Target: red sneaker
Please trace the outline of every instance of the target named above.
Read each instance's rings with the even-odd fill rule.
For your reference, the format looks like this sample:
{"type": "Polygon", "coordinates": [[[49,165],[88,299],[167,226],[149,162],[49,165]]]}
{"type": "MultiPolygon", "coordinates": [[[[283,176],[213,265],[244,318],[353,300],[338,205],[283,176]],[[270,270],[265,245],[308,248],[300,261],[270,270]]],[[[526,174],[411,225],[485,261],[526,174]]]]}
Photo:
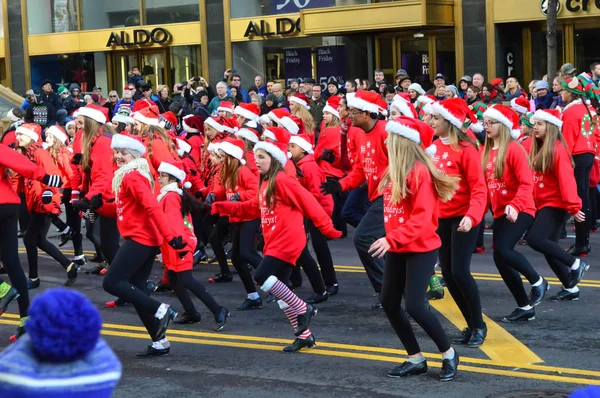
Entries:
{"type": "Polygon", "coordinates": [[[479,254],[484,254],[485,252],[485,247],[476,247],[476,253],[479,254]]]}
{"type": "Polygon", "coordinates": [[[107,269],[106,268],[102,268],[99,273],[101,275],[105,275],[107,273],[107,269]]]}
{"type": "Polygon", "coordinates": [[[106,308],[116,308],[117,306],[115,301],[110,301],[105,303],[106,308]]]}
{"type": "Polygon", "coordinates": [[[17,336],[15,335],[11,335],[9,339],[10,343],[13,343],[17,341],[17,336]]]}

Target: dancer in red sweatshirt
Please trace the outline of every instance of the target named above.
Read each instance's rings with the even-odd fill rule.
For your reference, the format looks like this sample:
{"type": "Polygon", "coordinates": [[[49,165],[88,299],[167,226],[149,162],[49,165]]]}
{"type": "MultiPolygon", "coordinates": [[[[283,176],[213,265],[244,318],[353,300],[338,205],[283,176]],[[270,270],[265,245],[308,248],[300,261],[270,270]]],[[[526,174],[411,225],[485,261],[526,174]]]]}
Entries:
{"type": "Polygon", "coordinates": [[[536,206],[538,210],[533,225],[529,231],[527,240],[531,248],[543,254],[551,268],[563,285],[563,289],[550,299],[554,301],[579,300],[579,290],[577,285],[590,266],[585,261],[577,259],[560,247],[558,243],[562,226],[568,215],[572,215],[577,222],[585,221],[585,215],[581,209],[581,200],[577,193],[576,181],[573,171],[573,161],[567,149],[567,145],[561,133],[562,122],[560,118],[560,112],[556,110],[539,110],[531,117],[534,124],[534,136],[531,149],[530,158],[534,173],[534,185],[533,190],[536,206]]]}
{"type": "Polygon", "coordinates": [[[414,334],[407,312],[425,331],[435,343],[442,354],[442,368],[439,376],[441,381],[450,381],[456,376],[459,359],[436,316],[426,308],[426,292],[429,279],[434,269],[441,241],[437,233],[439,202],[450,200],[458,186],[458,178],[446,176],[436,168],[424,151],[433,141],[433,128],[416,119],[402,116],[385,125],[389,135],[386,141],[389,153],[389,166],[384,173],[378,189],[384,196],[384,222],[386,234],[371,245],[369,251],[374,257],[385,258],[385,265],[381,301],[385,313],[409,355],[409,360],[387,372],[389,377],[402,377],[427,373],[427,364],[414,334]],[[401,308],[402,297],[406,299],[406,312],[401,308]]]}
{"type": "Polygon", "coordinates": [[[505,105],[495,105],[484,112],[484,121],[486,132],[486,140],[482,155],[482,163],[487,181],[490,201],[494,218],[493,228],[494,238],[494,261],[503,279],[519,306],[511,314],[501,318],[505,322],[529,321],[535,319],[535,306],[543,300],[547,290],[547,282],[536,271],[522,253],[515,251],[514,247],[533,223],[535,208],[533,196],[533,178],[526,152],[516,140],[519,135],[519,118],[515,111],[505,105]],[[521,275],[525,276],[532,286],[529,298],[523,286],[521,275]]]}
{"type": "Polygon", "coordinates": [[[213,206],[213,211],[235,217],[249,217],[260,216],[265,243],[263,259],[254,274],[254,278],[264,292],[269,293],[276,297],[280,306],[284,311],[295,331],[297,338],[293,344],[284,348],[284,352],[294,352],[315,346],[315,339],[308,328],[311,318],[318,312],[311,304],[307,304],[292,292],[286,285],[293,267],[306,245],[306,238],[303,229],[303,217],[310,218],[326,237],[333,239],[341,237],[341,233],[333,228],[331,220],[312,195],[302,187],[296,179],[283,172],[283,168],[288,160],[287,151],[287,144],[260,142],[255,147],[256,162],[260,175],[260,187],[257,201],[235,202],[216,202],[213,206]]]}

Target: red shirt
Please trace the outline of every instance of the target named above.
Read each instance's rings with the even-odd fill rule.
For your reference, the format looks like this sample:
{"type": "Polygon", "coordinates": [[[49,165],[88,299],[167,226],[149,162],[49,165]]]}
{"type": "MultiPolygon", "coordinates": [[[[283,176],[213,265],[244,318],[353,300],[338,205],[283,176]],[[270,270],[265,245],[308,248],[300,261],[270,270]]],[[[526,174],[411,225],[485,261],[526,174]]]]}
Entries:
{"type": "MultiPolygon", "coordinates": [[[[85,197],[89,200],[98,194],[102,194],[102,198],[105,203],[114,200],[114,194],[111,187],[113,177],[116,166],[113,160],[113,151],[111,148],[111,137],[109,133],[101,134],[96,137],[92,143],[90,155],[90,165],[91,171],[85,175],[83,187],[81,191],[86,192],[85,197]]],[[[104,206],[97,211],[102,215],[108,216],[110,215],[104,212],[104,206]]]]}
{"type": "Polygon", "coordinates": [[[519,144],[521,144],[526,151],[526,152],[528,155],[530,154],[533,141],[533,138],[529,136],[522,136],[519,140],[519,144]]]}
{"type": "Polygon", "coordinates": [[[333,196],[321,193],[321,183],[326,181],[326,177],[324,172],[317,164],[315,160],[315,155],[309,154],[300,159],[297,164],[304,176],[298,179],[302,186],[310,192],[317,200],[329,216],[332,215],[334,207],[333,196]]]}
{"type": "Polygon", "coordinates": [[[368,190],[369,200],[373,201],[382,195],[378,191],[379,183],[388,165],[388,155],[386,143],[387,133],[385,129],[386,121],[377,121],[373,129],[367,133],[361,134],[358,138],[358,152],[356,157],[356,161],[352,170],[347,176],[339,181],[344,191],[350,190],[358,187],[366,181],[368,185],[368,190]]]}
{"type": "Polygon", "coordinates": [[[325,128],[319,135],[318,142],[315,147],[314,152],[314,156],[319,167],[324,171],[326,176],[338,178],[342,178],[345,173],[340,168],[341,163],[340,162],[341,155],[340,148],[341,133],[340,132],[340,126],[325,128]],[[325,149],[329,149],[334,155],[334,162],[330,163],[320,159],[322,154],[325,149]]]}
{"type": "Polygon", "coordinates": [[[445,144],[440,138],[433,143],[436,147],[436,152],[432,159],[437,168],[444,173],[450,176],[456,176],[460,178],[459,186],[451,200],[445,203],[440,203],[439,218],[449,218],[467,216],[471,219],[473,227],[478,225],[483,217],[487,202],[487,189],[484,175],[482,169],[479,151],[472,144],[466,143],[459,144],[456,150],[452,148],[450,144],[445,144]]]}
{"type": "Polygon", "coordinates": [[[6,170],[9,169],[20,175],[26,179],[40,181],[46,173],[45,169],[32,162],[23,155],[3,144],[0,144],[0,205],[5,204],[20,204],[21,200],[12,187],[11,180],[6,170]]]}
{"type": "Polygon", "coordinates": [[[251,150],[246,150],[245,153],[246,166],[248,166],[254,175],[258,177],[259,173],[256,164],[254,152],[251,150]]]}
{"type": "MultiPolygon", "coordinates": [[[[224,188],[220,179],[220,175],[214,177],[215,185],[213,193],[215,193],[216,200],[221,201],[225,200],[228,201],[235,193],[239,193],[240,201],[251,201],[255,204],[258,187],[258,177],[252,173],[249,167],[243,166],[239,169],[237,183],[234,188],[224,188]]],[[[250,218],[230,216],[230,223],[246,222],[258,218],[257,216],[250,218]]]]}
{"type": "Polygon", "coordinates": [[[157,170],[162,162],[171,162],[175,160],[179,160],[179,158],[167,145],[159,136],[154,137],[150,146],[149,145],[149,139],[147,138],[143,141],[147,149],[144,158],[146,158],[149,164],[152,175],[154,179],[154,189],[155,195],[158,195],[160,191],[160,184],[158,180],[159,174],[157,170]]]}
{"type": "Polygon", "coordinates": [[[570,155],[565,147],[558,141],[555,142],[554,164],[543,174],[534,171],[533,175],[534,183],[534,188],[533,192],[537,209],[539,210],[545,207],[551,207],[566,210],[569,214],[574,215],[580,211],[582,206],[581,200],[577,193],[577,187],[570,155]]]}
{"type": "Polygon", "coordinates": [[[197,239],[194,233],[191,216],[183,217],[181,210],[181,195],[174,191],[170,191],[163,196],[158,198],[160,205],[168,220],[172,229],[177,236],[182,236],[184,241],[188,246],[184,249],[188,252],[182,259],[178,252],[169,245],[167,240],[164,240],[161,246],[162,261],[168,270],[179,272],[190,270],[193,268],[193,256],[194,250],[197,244],[197,239]]]}
{"type": "Polygon", "coordinates": [[[505,215],[505,207],[509,205],[519,212],[524,212],[533,216],[535,215],[535,206],[533,196],[533,174],[529,166],[527,155],[521,146],[516,141],[511,141],[508,146],[505,159],[504,175],[500,178],[494,178],[494,166],[497,154],[497,149],[491,149],[485,172],[488,186],[488,190],[494,218],[499,218],[505,215]]]}
{"type": "Polygon", "coordinates": [[[196,163],[200,163],[202,151],[203,149],[204,141],[202,136],[198,134],[188,134],[186,140],[191,147],[190,154],[196,163]]]}
{"type": "Polygon", "coordinates": [[[572,155],[591,153],[595,153],[595,145],[594,130],[592,126],[592,120],[590,117],[587,106],[580,101],[582,100],[576,100],[565,107],[561,115],[562,123],[562,133],[567,144],[567,148],[572,155]]]}
{"type": "Polygon", "coordinates": [[[439,199],[430,173],[426,166],[417,161],[407,177],[407,187],[411,193],[394,205],[391,201],[392,186],[390,182],[383,193],[384,201],[384,224],[386,232],[386,239],[392,248],[388,251],[398,253],[418,253],[427,252],[437,249],[441,246],[441,241],[437,233],[438,221],[439,199]]]}
{"type": "MultiPolygon", "coordinates": [[[[59,189],[55,188],[46,187],[38,180],[25,179],[25,189],[26,203],[29,214],[34,212],[48,214],[61,214],[60,204],[61,202],[59,189]],[[42,195],[45,190],[50,190],[53,194],[50,204],[42,204],[42,195]]],[[[26,156],[39,166],[43,167],[48,174],[56,175],[60,175],[59,169],[52,159],[51,155],[38,144],[34,142],[28,149],[26,156]]]]}

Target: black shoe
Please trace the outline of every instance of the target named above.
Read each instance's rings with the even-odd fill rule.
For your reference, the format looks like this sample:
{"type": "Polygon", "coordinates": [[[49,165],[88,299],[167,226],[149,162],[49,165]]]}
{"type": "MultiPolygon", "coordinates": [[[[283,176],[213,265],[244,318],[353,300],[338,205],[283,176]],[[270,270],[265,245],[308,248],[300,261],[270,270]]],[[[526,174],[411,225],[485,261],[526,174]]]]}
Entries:
{"type": "Polygon", "coordinates": [[[378,309],[382,309],[383,308],[381,303],[379,299],[378,299],[375,304],[374,304],[370,307],[374,310],[378,309]]]}
{"type": "Polygon", "coordinates": [[[147,279],[146,286],[147,291],[151,292],[155,292],[157,285],[152,281],[147,279]]]}
{"type": "Polygon", "coordinates": [[[235,308],[236,311],[243,311],[251,309],[262,309],[262,301],[260,298],[252,300],[247,298],[241,305],[235,308]]]}
{"type": "Polygon", "coordinates": [[[103,264],[97,263],[96,263],[89,266],[88,267],[81,269],[88,275],[101,275],[102,271],[106,268],[103,264]]]}
{"type": "Polygon", "coordinates": [[[59,237],[59,242],[58,247],[62,247],[66,244],[72,239],[72,235],[70,231],[69,232],[61,234],[59,237]]]}
{"type": "Polygon", "coordinates": [[[538,305],[544,298],[546,294],[550,287],[548,283],[545,278],[544,278],[542,282],[539,286],[532,286],[529,301],[529,305],[534,306],[538,305]]]}
{"type": "Polygon", "coordinates": [[[285,352],[291,353],[292,352],[296,352],[302,349],[303,348],[312,348],[316,346],[316,342],[314,336],[311,334],[308,338],[304,339],[302,339],[296,338],[294,342],[290,345],[286,346],[283,350],[285,352]]]}
{"type": "Polygon", "coordinates": [[[234,276],[230,273],[219,273],[212,277],[208,279],[209,283],[227,283],[232,282],[234,276]]]}
{"type": "Polygon", "coordinates": [[[591,253],[591,247],[592,246],[588,245],[581,247],[577,247],[574,245],[568,249],[568,253],[572,255],[572,256],[585,257],[591,253]]]}
{"type": "Polygon", "coordinates": [[[26,231],[19,231],[17,236],[19,237],[17,238],[23,238],[25,234],[26,231]]]}
{"type": "Polygon", "coordinates": [[[40,285],[40,280],[41,279],[37,278],[34,280],[28,278],[27,281],[27,286],[28,290],[31,290],[39,287],[40,285]]]}
{"type": "Polygon", "coordinates": [[[277,300],[277,298],[271,294],[268,294],[266,297],[266,303],[269,304],[277,300]]]}
{"type": "Polygon", "coordinates": [[[222,330],[225,326],[227,318],[231,315],[229,311],[225,307],[221,307],[216,317],[215,315],[215,320],[217,324],[215,331],[218,332],[222,330]]]}
{"type": "Polygon", "coordinates": [[[511,314],[503,317],[502,320],[504,322],[508,322],[531,321],[535,319],[535,307],[528,310],[524,310],[517,307],[511,314]]]}
{"type": "Polygon", "coordinates": [[[581,280],[583,277],[584,273],[588,270],[589,270],[590,266],[589,264],[582,260],[580,260],[580,265],[578,269],[576,270],[570,270],[569,281],[569,285],[566,287],[571,288],[572,288],[576,286],[581,280]]]}
{"type": "Polygon", "coordinates": [[[580,292],[578,291],[573,293],[568,291],[564,289],[561,289],[557,294],[549,298],[551,302],[552,300],[553,302],[568,301],[575,301],[579,300],[580,292]]]}
{"type": "Polygon", "coordinates": [[[305,300],[306,303],[311,304],[316,304],[327,301],[328,297],[328,294],[326,290],[323,294],[319,295],[314,295],[309,298],[310,299],[305,300]]]}
{"type": "Polygon", "coordinates": [[[170,285],[162,282],[162,281],[157,284],[155,289],[153,291],[157,293],[162,292],[172,291],[172,289],[170,285]]]}
{"type": "Polygon", "coordinates": [[[90,258],[89,261],[92,262],[96,263],[100,263],[104,262],[104,258],[101,254],[97,253],[97,254],[90,258]]]}
{"type": "Polygon", "coordinates": [[[199,323],[201,320],[201,315],[198,313],[194,314],[196,315],[191,315],[185,312],[182,315],[174,319],[173,322],[177,324],[188,324],[199,323]]]}
{"type": "Polygon", "coordinates": [[[142,358],[160,356],[169,354],[170,350],[170,347],[162,349],[156,349],[150,345],[148,346],[147,346],[146,350],[142,352],[136,353],[136,357],[144,357],[142,358]]]}
{"type": "Polygon", "coordinates": [[[426,296],[427,300],[440,300],[444,298],[444,290],[442,289],[438,290],[431,290],[427,291],[426,296]]]}
{"type": "Polygon", "coordinates": [[[405,377],[409,376],[422,375],[427,373],[428,368],[426,360],[421,361],[423,362],[418,363],[414,363],[407,361],[399,365],[388,371],[387,375],[392,378],[405,377]]]}
{"type": "Polygon", "coordinates": [[[338,284],[334,284],[334,285],[329,286],[328,285],[326,289],[329,296],[333,296],[337,294],[339,290],[339,288],[338,284]]]}
{"type": "Polygon", "coordinates": [[[17,291],[14,287],[11,287],[5,295],[4,297],[0,298],[0,316],[5,312],[9,305],[11,303],[18,298],[20,294],[17,291]]]}
{"type": "Polygon", "coordinates": [[[457,369],[459,364],[459,355],[455,350],[453,359],[443,359],[441,371],[439,377],[441,381],[450,381],[454,379],[457,373],[457,369]]]}
{"type": "Polygon", "coordinates": [[[75,260],[73,260],[73,264],[74,262],[77,266],[79,268],[86,265],[87,264],[87,260],[84,256],[83,258],[75,260]]]}
{"type": "Polygon", "coordinates": [[[171,321],[177,316],[177,312],[170,306],[168,306],[166,314],[160,319],[158,321],[158,328],[155,337],[158,341],[163,335],[165,335],[171,321]]]}
{"type": "Polygon", "coordinates": [[[310,321],[312,317],[317,315],[318,310],[310,304],[307,304],[305,313],[297,315],[297,329],[294,335],[298,336],[305,332],[308,329],[310,321]]]}
{"type": "Polygon", "coordinates": [[[77,278],[78,268],[76,264],[72,262],[67,268],[67,278],[68,278],[64,285],[66,286],[70,286],[74,284],[77,278]]]}
{"type": "Polygon", "coordinates": [[[452,341],[454,345],[455,344],[466,345],[470,340],[472,335],[473,329],[472,329],[468,327],[464,329],[463,329],[460,335],[452,341]]]}
{"type": "Polygon", "coordinates": [[[466,345],[471,348],[475,348],[480,346],[484,343],[485,339],[487,336],[487,325],[486,327],[485,323],[483,328],[474,328],[472,332],[471,337],[466,345]]]}

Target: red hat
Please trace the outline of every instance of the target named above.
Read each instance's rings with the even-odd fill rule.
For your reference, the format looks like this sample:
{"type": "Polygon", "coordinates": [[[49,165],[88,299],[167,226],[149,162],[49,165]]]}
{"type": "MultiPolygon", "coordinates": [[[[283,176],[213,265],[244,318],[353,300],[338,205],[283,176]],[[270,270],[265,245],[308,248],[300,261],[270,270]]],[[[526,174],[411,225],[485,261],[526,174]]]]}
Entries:
{"type": "Polygon", "coordinates": [[[463,125],[466,119],[468,114],[466,104],[464,100],[460,98],[453,98],[437,102],[431,104],[432,109],[432,113],[441,115],[445,120],[449,122],[454,126],[460,129],[463,125]]]}
{"type": "Polygon", "coordinates": [[[225,128],[223,124],[225,120],[225,119],[219,116],[208,117],[204,122],[204,126],[208,125],[216,130],[220,133],[224,132],[225,128]]]}
{"type": "MultiPolygon", "coordinates": [[[[167,162],[161,162],[157,170],[160,173],[165,173],[170,175],[174,177],[181,182],[184,182],[186,178],[185,168],[182,161],[176,160],[172,160],[167,162]]],[[[185,188],[191,187],[191,183],[187,182],[190,186],[185,188]]]]}
{"type": "Polygon", "coordinates": [[[415,118],[419,118],[416,110],[413,105],[409,102],[405,102],[404,100],[398,99],[399,100],[394,100],[390,106],[390,111],[392,107],[393,108],[396,108],[401,114],[403,116],[415,118]]]}
{"type": "Polygon", "coordinates": [[[305,94],[301,93],[297,93],[292,96],[289,100],[290,102],[294,102],[304,107],[305,109],[309,110],[310,108],[309,103],[310,105],[310,100],[305,94]]]}
{"type": "Polygon", "coordinates": [[[182,125],[184,130],[189,133],[194,133],[203,132],[203,128],[204,122],[201,116],[189,115],[182,118],[182,125]]]}
{"type": "Polygon", "coordinates": [[[239,103],[241,104],[234,109],[233,113],[242,117],[249,120],[256,121],[259,119],[260,114],[260,110],[259,106],[253,103],[239,103]]]}
{"type": "Polygon", "coordinates": [[[324,107],[323,112],[328,112],[335,116],[339,119],[340,117],[338,110],[339,105],[342,98],[343,97],[337,96],[339,95],[336,95],[329,97],[327,101],[327,105],[324,107]]]}
{"type": "Polygon", "coordinates": [[[146,148],[143,143],[141,137],[125,133],[120,133],[112,136],[111,149],[124,149],[133,150],[138,152],[142,155],[144,155],[146,151],[146,148]]]}
{"type": "Polygon", "coordinates": [[[295,144],[302,148],[306,153],[311,154],[313,153],[313,137],[315,136],[308,134],[297,134],[299,135],[294,135],[290,137],[290,144],[295,144]]]}
{"type": "Polygon", "coordinates": [[[134,116],[134,120],[136,120],[147,125],[152,126],[160,126],[159,121],[159,117],[160,115],[157,106],[149,106],[135,112],[134,116]]]}
{"type": "Polygon", "coordinates": [[[388,110],[387,112],[388,105],[387,101],[383,98],[380,97],[377,103],[378,105],[378,113],[379,113],[384,116],[384,117],[388,115],[388,110]]]}
{"type": "Polygon", "coordinates": [[[358,109],[366,112],[375,113],[380,113],[380,108],[378,102],[381,97],[380,94],[374,92],[363,90],[359,90],[355,93],[347,94],[347,99],[348,107],[358,109]]]}
{"type": "Polygon", "coordinates": [[[561,114],[559,110],[555,109],[545,109],[543,110],[538,110],[529,118],[532,123],[536,121],[534,120],[539,120],[547,122],[556,126],[560,129],[563,123],[561,119],[561,114]]]}
{"type": "Polygon", "coordinates": [[[402,92],[396,94],[393,99],[395,101],[400,100],[409,103],[411,103],[411,98],[410,94],[402,92]]]}
{"type": "Polygon", "coordinates": [[[236,118],[230,117],[232,118],[224,118],[222,124],[224,128],[224,131],[233,134],[239,129],[239,126],[237,122],[236,118]]]}
{"type": "Polygon", "coordinates": [[[230,156],[234,157],[240,161],[243,166],[247,163],[244,159],[245,145],[243,141],[239,139],[229,138],[223,141],[220,141],[219,149],[221,150],[230,156]]]}
{"type": "Polygon", "coordinates": [[[525,114],[530,111],[529,110],[530,105],[529,101],[526,97],[522,96],[518,97],[511,100],[511,106],[513,110],[520,114],[525,114]]]}
{"type": "Polygon", "coordinates": [[[217,109],[219,111],[223,111],[231,113],[235,112],[234,111],[234,107],[235,107],[233,103],[228,101],[224,101],[226,102],[221,102],[217,109]]]}
{"type": "Polygon", "coordinates": [[[503,83],[504,82],[502,78],[496,78],[492,80],[491,83],[492,86],[495,87],[503,83]]]}
{"type": "Polygon", "coordinates": [[[132,111],[132,112],[136,112],[148,107],[153,106],[157,107],[156,106],[151,100],[145,99],[136,100],[133,106],[132,111]]]}
{"type": "Polygon", "coordinates": [[[260,135],[256,128],[248,127],[250,126],[246,126],[244,127],[243,127],[235,133],[235,136],[239,138],[243,138],[251,142],[256,143],[260,141],[260,135]]]}
{"type": "Polygon", "coordinates": [[[68,138],[68,136],[63,128],[57,125],[51,125],[46,131],[46,136],[51,135],[63,143],[63,145],[66,145],[68,138]]]}
{"type": "Polygon", "coordinates": [[[161,114],[160,117],[160,122],[158,123],[163,123],[163,127],[165,127],[168,129],[172,128],[176,128],[178,124],[178,119],[176,115],[171,111],[167,111],[167,112],[161,114]]]}
{"type": "Polygon", "coordinates": [[[511,108],[501,104],[498,104],[488,108],[483,114],[483,116],[488,118],[493,119],[499,122],[508,128],[513,139],[516,139],[521,135],[519,127],[520,119],[518,114],[511,108]]]}
{"type": "Polygon", "coordinates": [[[176,142],[178,149],[178,154],[181,158],[185,153],[190,153],[192,148],[191,145],[184,140],[182,139],[176,138],[176,142]]]}
{"type": "Polygon", "coordinates": [[[286,145],[289,143],[291,136],[289,132],[286,129],[277,127],[269,127],[263,131],[263,136],[273,141],[281,143],[286,145]]]}
{"type": "Polygon", "coordinates": [[[300,130],[300,128],[294,119],[302,121],[300,118],[293,116],[285,116],[280,119],[279,125],[284,128],[292,134],[298,134],[300,130]]]}
{"type": "Polygon", "coordinates": [[[280,123],[280,121],[282,117],[291,115],[291,113],[285,108],[278,108],[273,110],[268,113],[269,118],[276,123],[280,123]]]}
{"type": "Polygon", "coordinates": [[[21,134],[31,138],[34,142],[38,142],[41,136],[41,126],[37,124],[33,123],[24,123],[17,127],[15,134],[21,134]]]}
{"type": "Polygon", "coordinates": [[[466,112],[467,117],[470,121],[471,123],[468,127],[470,128],[472,132],[477,133],[481,133],[484,129],[482,123],[480,123],[472,109],[467,105],[465,101],[463,101],[466,112]]]}
{"type": "Polygon", "coordinates": [[[284,167],[287,162],[288,156],[288,143],[273,142],[265,141],[261,141],[255,145],[253,152],[255,153],[259,150],[262,150],[268,153],[271,157],[275,159],[284,167]]]}
{"type": "Polygon", "coordinates": [[[392,121],[388,121],[386,125],[386,132],[393,134],[397,134],[414,142],[421,145],[421,146],[429,156],[433,156],[435,154],[436,148],[432,143],[433,142],[434,132],[433,128],[426,123],[416,119],[404,116],[400,116],[392,121]]]}
{"type": "Polygon", "coordinates": [[[78,116],[84,116],[96,121],[102,124],[106,124],[108,120],[108,108],[92,104],[89,104],[85,106],[78,109],[78,116]]]}

